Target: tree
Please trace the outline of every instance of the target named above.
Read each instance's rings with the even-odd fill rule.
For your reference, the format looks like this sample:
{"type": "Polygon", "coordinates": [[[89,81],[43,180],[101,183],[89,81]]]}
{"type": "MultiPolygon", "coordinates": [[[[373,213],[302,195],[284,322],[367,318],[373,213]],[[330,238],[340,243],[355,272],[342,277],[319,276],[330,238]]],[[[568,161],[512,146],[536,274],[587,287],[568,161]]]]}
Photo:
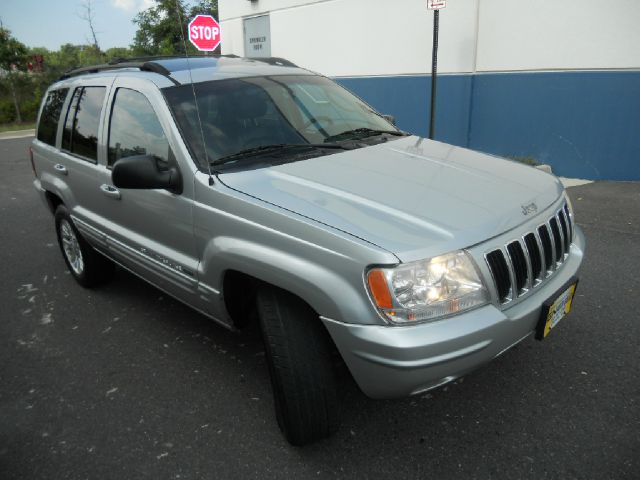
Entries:
{"type": "Polygon", "coordinates": [[[8,29],[0,27],[0,68],[6,71],[10,71],[18,69],[24,70],[26,66],[27,50],[26,46],[13,37],[8,29]]]}
{"type": "Polygon", "coordinates": [[[93,45],[98,52],[100,49],[97,38],[96,31],[94,25],[94,13],[93,9],[92,0],[84,0],[81,5],[81,11],[78,15],[81,19],[87,21],[89,28],[93,41],[93,45]]]}
{"type": "Polygon", "coordinates": [[[218,20],[218,0],[200,0],[197,4],[192,7],[189,13],[191,18],[198,14],[204,14],[211,15],[218,20]]]}
{"type": "Polygon", "coordinates": [[[131,51],[126,48],[112,48],[103,53],[95,44],[82,45],[64,44],[57,50],[49,50],[43,47],[28,48],[13,37],[9,31],[3,28],[0,20],[0,123],[2,124],[35,120],[41,99],[48,86],[59,78],[67,71],[78,67],[98,64],[117,58],[123,58],[131,56],[131,51]],[[33,69],[28,68],[29,62],[33,65],[33,69]]]}
{"type": "Polygon", "coordinates": [[[162,54],[169,55],[184,52],[183,35],[186,29],[185,25],[186,9],[182,0],[155,0],[155,5],[137,14],[133,21],[138,27],[133,43],[131,47],[136,55],[157,55],[162,54]]]}
{"type": "Polygon", "coordinates": [[[106,50],[105,52],[106,60],[109,61],[120,58],[126,58],[132,55],[131,50],[125,47],[114,47],[106,50]]]}
{"type": "Polygon", "coordinates": [[[25,73],[27,61],[27,48],[20,42],[11,35],[10,31],[4,28],[0,27],[0,74],[2,77],[2,82],[9,90],[12,98],[15,111],[15,118],[18,123],[22,123],[22,117],[19,103],[18,92],[18,88],[25,73]]]}
{"type": "Polygon", "coordinates": [[[187,11],[184,0],[155,0],[155,5],[139,13],[133,21],[138,27],[131,49],[135,55],[149,56],[154,55],[173,55],[185,53],[185,44],[187,53],[193,54],[198,52],[188,40],[187,26],[190,19],[198,13],[204,13],[217,16],[218,9],[217,0],[200,0],[197,4],[187,11]]]}

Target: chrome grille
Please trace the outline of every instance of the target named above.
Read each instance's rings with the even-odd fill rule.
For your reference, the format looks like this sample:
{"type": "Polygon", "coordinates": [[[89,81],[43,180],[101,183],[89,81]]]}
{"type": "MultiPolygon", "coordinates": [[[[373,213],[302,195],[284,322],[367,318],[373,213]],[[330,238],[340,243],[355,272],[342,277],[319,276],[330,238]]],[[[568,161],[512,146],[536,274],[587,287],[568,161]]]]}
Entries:
{"type": "Polygon", "coordinates": [[[493,279],[500,304],[507,304],[522,296],[542,283],[556,272],[569,255],[570,245],[573,238],[573,226],[567,203],[544,223],[540,225],[533,231],[523,233],[521,237],[510,242],[500,248],[495,249],[486,254],[485,258],[493,279]]]}

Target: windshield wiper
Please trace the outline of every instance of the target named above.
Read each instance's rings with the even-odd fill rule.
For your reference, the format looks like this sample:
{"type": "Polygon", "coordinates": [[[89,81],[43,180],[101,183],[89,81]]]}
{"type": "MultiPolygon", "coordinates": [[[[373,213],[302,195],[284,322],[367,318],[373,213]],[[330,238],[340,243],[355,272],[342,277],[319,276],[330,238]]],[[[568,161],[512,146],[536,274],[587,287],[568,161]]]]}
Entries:
{"type": "Polygon", "coordinates": [[[264,145],[247,149],[222,157],[211,162],[212,165],[220,165],[238,160],[242,158],[250,157],[275,153],[279,154],[284,153],[295,153],[299,151],[318,149],[332,149],[349,150],[352,148],[344,145],[328,143],[319,144],[303,143],[301,144],[278,144],[264,145]]]}
{"type": "Polygon", "coordinates": [[[359,139],[377,135],[381,135],[386,134],[396,136],[408,136],[404,132],[392,130],[379,130],[367,128],[359,128],[345,131],[335,135],[330,136],[325,138],[324,142],[330,142],[342,140],[353,139],[359,139]]]}

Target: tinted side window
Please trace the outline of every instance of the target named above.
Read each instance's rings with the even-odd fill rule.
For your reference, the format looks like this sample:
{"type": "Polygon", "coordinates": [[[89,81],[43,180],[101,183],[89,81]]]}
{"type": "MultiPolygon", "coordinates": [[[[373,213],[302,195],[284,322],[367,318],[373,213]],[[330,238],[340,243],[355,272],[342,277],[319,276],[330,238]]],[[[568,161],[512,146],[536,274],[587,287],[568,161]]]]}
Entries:
{"type": "Polygon", "coordinates": [[[46,98],[39,122],[37,136],[38,140],[53,146],[55,146],[58,123],[64,102],[69,89],[67,88],[51,91],[50,91],[46,98]]]}
{"type": "Polygon", "coordinates": [[[110,123],[108,149],[108,163],[111,167],[120,158],[136,155],[155,155],[161,167],[166,166],[171,155],[168,142],[160,123],[150,103],[144,95],[136,91],[124,88],[118,88],[114,100],[110,123]]]}
{"type": "Polygon", "coordinates": [[[80,87],[75,92],[67,116],[63,135],[62,148],[85,158],[95,161],[97,160],[97,151],[98,129],[102,107],[106,90],[105,87],[80,87]]]}
{"type": "Polygon", "coordinates": [[[75,117],[76,108],[78,100],[82,92],[82,88],[76,88],[73,94],[73,96],[69,105],[65,121],[63,132],[61,148],[70,152],[71,148],[71,142],[72,136],[73,124],[75,117]]]}

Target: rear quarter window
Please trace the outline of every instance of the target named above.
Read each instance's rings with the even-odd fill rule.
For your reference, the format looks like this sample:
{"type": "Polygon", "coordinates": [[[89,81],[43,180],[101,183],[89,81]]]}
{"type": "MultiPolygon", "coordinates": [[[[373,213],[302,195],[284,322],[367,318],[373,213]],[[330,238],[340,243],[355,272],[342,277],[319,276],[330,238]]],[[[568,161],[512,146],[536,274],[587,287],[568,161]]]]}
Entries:
{"type": "Polygon", "coordinates": [[[63,105],[69,89],[64,87],[63,89],[53,90],[49,92],[45,100],[40,119],[37,131],[37,139],[50,145],[55,146],[57,130],[63,105]]]}

